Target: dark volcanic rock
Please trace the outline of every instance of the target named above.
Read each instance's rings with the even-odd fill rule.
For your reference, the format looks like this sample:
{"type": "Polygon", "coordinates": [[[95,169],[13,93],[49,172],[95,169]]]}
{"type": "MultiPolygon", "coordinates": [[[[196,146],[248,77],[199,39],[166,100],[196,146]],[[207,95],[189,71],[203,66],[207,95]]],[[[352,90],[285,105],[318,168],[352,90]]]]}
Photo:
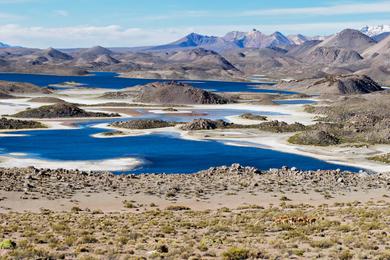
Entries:
{"type": "Polygon", "coordinates": [[[257,128],[263,131],[280,133],[289,132],[293,132],[302,131],[306,129],[306,128],[307,127],[302,124],[298,123],[289,124],[283,121],[279,121],[275,120],[274,121],[264,122],[254,126],[257,128]]]}
{"type": "Polygon", "coordinates": [[[293,91],[302,92],[302,93],[319,95],[323,94],[344,95],[365,94],[369,93],[383,90],[381,86],[376,82],[369,77],[364,75],[355,75],[330,75],[324,78],[316,79],[311,79],[297,80],[286,82],[282,82],[274,86],[277,88],[293,91]]]}
{"type": "Polygon", "coordinates": [[[67,118],[72,117],[76,118],[81,117],[113,117],[120,116],[117,114],[98,113],[92,112],[88,112],[80,108],[75,105],[67,103],[60,103],[52,105],[44,106],[38,108],[25,110],[14,115],[14,117],[25,118],[67,118]]]}
{"type": "Polygon", "coordinates": [[[186,130],[210,130],[220,128],[225,128],[232,125],[231,123],[226,122],[222,120],[218,120],[214,121],[209,119],[196,119],[191,122],[184,124],[181,128],[181,129],[186,130]]]}
{"type": "Polygon", "coordinates": [[[11,119],[1,118],[0,121],[0,129],[8,129],[12,130],[21,129],[29,129],[42,128],[46,128],[44,125],[38,122],[32,121],[17,120],[11,119]]]}
{"type": "Polygon", "coordinates": [[[161,128],[174,126],[177,124],[174,122],[169,122],[161,120],[131,120],[129,121],[115,122],[110,125],[112,126],[121,128],[132,129],[144,129],[161,128]]]}
{"type": "Polygon", "coordinates": [[[383,90],[380,85],[371,79],[370,77],[362,75],[363,76],[358,76],[352,75],[354,76],[348,76],[331,78],[330,80],[331,82],[335,80],[340,93],[345,94],[356,94],[369,93],[377,91],[383,90]]]}

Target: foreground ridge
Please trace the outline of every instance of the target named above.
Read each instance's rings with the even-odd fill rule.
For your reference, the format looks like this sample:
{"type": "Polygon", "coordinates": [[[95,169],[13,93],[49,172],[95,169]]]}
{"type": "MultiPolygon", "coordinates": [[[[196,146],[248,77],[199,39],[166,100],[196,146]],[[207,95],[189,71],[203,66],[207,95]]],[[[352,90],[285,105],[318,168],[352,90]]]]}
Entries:
{"type": "Polygon", "coordinates": [[[118,175],[108,172],[90,172],[59,169],[55,170],[30,168],[0,168],[0,190],[6,191],[23,192],[23,199],[36,199],[42,197],[50,199],[69,198],[79,192],[97,193],[102,192],[115,192],[123,196],[145,192],[146,193],[161,196],[166,196],[168,200],[175,200],[177,196],[209,198],[216,194],[222,194],[229,190],[253,192],[272,190],[271,186],[277,184],[278,188],[282,190],[297,186],[309,190],[317,189],[335,193],[349,191],[359,188],[359,190],[390,189],[390,174],[383,173],[379,174],[371,174],[364,172],[358,174],[336,170],[298,171],[295,167],[290,169],[286,167],[279,169],[271,169],[267,171],[261,171],[252,167],[244,167],[238,164],[234,164],[230,166],[215,167],[192,174],[122,174],[118,175]]]}

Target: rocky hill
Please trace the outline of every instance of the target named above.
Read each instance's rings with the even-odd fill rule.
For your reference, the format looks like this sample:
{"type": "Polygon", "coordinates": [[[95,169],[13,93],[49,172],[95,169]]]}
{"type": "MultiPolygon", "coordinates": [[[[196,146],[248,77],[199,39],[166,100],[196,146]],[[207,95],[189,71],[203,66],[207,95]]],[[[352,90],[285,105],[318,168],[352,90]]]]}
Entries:
{"type": "Polygon", "coordinates": [[[2,91],[4,95],[5,94],[48,94],[52,93],[49,89],[40,87],[29,83],[12,82],[6,81],[0,81],[0,91],[2,91]]]}
{"type": "Polygon", "coordinates": [[[18,113],[11,116],[21,118],[73,118],[94,117],[116,117],[120,114],[112,114],[96,112],[88,112],[80,108],[75,105],[67,103],[57,103],[59,104],[50,105],[32,109],[28,109],[18,113]]]}
{"type": "Polygon", "coordinates": [[[363,60],[363,58],[357,51],[333,47],[317,47],[305,57],[305,62],[314,64],[317,63],[328,64],[326,65],[333,64],[349,64],[363,60]]]}
{"type": "Polygon", "coordinates": [[[36,55],[35,59],[40,59],[44,61],[62,62],[69,61],[73,59],[73,57],[56,49],[52,48],[48,48],[48,49],[41,51],[36,52],[34,55],[35,57],[36,55]]]}
{"type": "Polygon", "coordinates": [[[379,55],[386,55],[386,54],[390,55],[390,35],[377,44],[372,46],[364,51],[363,54],[364,57],[369,58],[374,58],[379,55]]]}
{"type": "Polygon", "coordinates": [[[42,123],[33,121],[16,120],[12,119],[2,118],[0,120],[0,129],[3,130],[10,130],[27,129],[46,128],[42,123]]]}
{"type": "Polygon", "coordinates": [[[103,98],[120,99],[131,99],[135,102],[162,104],[225,104],[231,101],[219,95],[197,88],[195,88],[190,85],[173,81],[171,82],[158,82],[147,84],[142,86],[134,87],[124,91],[110,92],[102,96],[103,98]]]}
{"type": "Polygon", "coordinates": [[[366,49],[376,44],[374,40],[368,36],[357,30],[350,29],[346,29],[325,40],[317,46],[322,47],[332,47],[348,49],[356,51],[359,53],[361,53],[366,49]]]}
{"type": "Polygon", "coordinates": [[[341,75],[337,76],[328,76],[324,78],[318,79],[313,79],[295,80],[287,82],[281,82],[275,86],[275,88],[288,90],[292,90],[308,94],[316,95],[331,94],[340,95],[363,94],[374,92],[378,91],[383,90],[379,84],[371,79],[370,77],[362,75],[341,75]]]}
{"type": "Polygon", "coordinates": [[[191,85],[175,82],[167,82],[163,83],[160,82],[148,84],[144,86],[138,87],[138,93],[134,101],[145,103],[172,104],[225,104],[230,101],[223,97],[213,93],[197,88],[192,87],[191,85]]]}

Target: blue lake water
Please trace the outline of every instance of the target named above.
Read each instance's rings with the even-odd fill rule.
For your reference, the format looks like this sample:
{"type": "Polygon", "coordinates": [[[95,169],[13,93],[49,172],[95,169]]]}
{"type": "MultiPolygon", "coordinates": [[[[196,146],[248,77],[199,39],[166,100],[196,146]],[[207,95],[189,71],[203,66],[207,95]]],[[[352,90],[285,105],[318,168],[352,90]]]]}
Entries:
{"type": "MultiPolygon", "coordinates": [[[[90,135],[107,131],[106,130],[90,127],[102,122],[110,122],[125,119],[113,119],[109,120],[98,120],[81,123],[79,129],[26,131],[18,132],[27,136],[16,136],[0,137],[0,154],[23,153],[29,157],[48,160],[78,161],[87,160],[101,160],[131,157],[141,159],[144,163],[142,167],[130,172],[135,173],[191,173],[214,166],[226,165],[237,163],[248,166],[253,166],[261,169],[278,168],[284,166],[294,166],[303,170],[332,169],[339,168],[343,170],[357,171],[360,169],[327,163],[308,157],[279,152],[266,149],[228,145],[215,141],[200,141],[184,140],[170,133],[116,138],[95,138],[90,135]]],[[[29,82],[44,87],[69,81],[79,82],[89,87],[95,87],[113,89],[118,89],[156,81],[147,79],[134,79],[118,78],[115,73],[97,73],[93,76],[77,77],[21,74],[11,73],[0,73],[0,80],[6,80],[20,82],[29,82]]],[[[200,117],[214,119],[223,119],[227,116],[241,114],[250,111],[242,110],[218,109],[209,111],[201,110],[193,111],[194,115],[190,116],[176,113],[168,114],[155,114],[141,109],[142,115],[134,118],[149,118],[173,121],[187,121],[200,117]]],[[[293,92],[283,92],[271,90],[259,90],[254,88],[253,83],[202,81],[185,81],[203,89],[230,92],[239,91],[281,93],[289,94],[293,92]]],[[[252,113],[262,115],[269,115],[269,113],[251,111],[252,113]]]]}
{"type": "Polygon", "coordinates": [[[284,166],[295,166],[302,170],[333,169],[339,168],[343,170],[359,171],[355,168],[331,164],[322,161],[307,157],[258,148],[233,146],[214,141],[198,141],[184,140],[171,134],[157,134],[141,136],[114,138],[95,138],[90,135],[105,131],[105,130],[87,127],[82,127],[81,129],[65,130],[48,130],[19,132],[25,134],[29,136],[15,137],[0,137],[2,153],[26,153],[30,157],[51,160],[75,161],[80,160],[98,160],[131,157],[140,159],[145,163],[142,167],[130,172],[135,173],[191,173],[214,166],[227,165],[234,163],[239,163],[243,165],[257,167],[261,169],[277,168],[284,166]]]}
{"type": "MultiPolygon", "coordinates": [[[[43,87],[47,87],[50,85],[74,81],[83,84],[87,87],[94,87],[112,89],[120,89],[149,83],[159,81],[163,81],[165,80],[153,79],[145,79],[123,78],[117,77],[117,73],[105,72],[94,72],[94,74],[89,76],[68,76],[46,75],[29,74],[9,73],[0,73],[0,80],[19,82],[28,82],[43,87]]],[[[202,81],[180,80],[180,82],[188,83],[196,87],[211,91],[226,92],[253,92],[291,94],[295,92],[272,90],[272,88],[269,90],[261,89],[256,89],[255,84],[259,85],[263,83],[243,82],[206,81],[202,81]]]]}
{"type": "MultiPolygon", "coordinates": [[[[109,120],[97,120],[81,123],[79,129],[63,130],[45,130],[17,132],[28,136],[20,136],[0,137],[0,153],[25,153],[29,157],[48,160],[76,161],[81,160],[102,160],[128,157],[137,158],[145,162],[140,168],[129,172],[134,173],[191,173],[214,166],[227,165],[234,163],[239,163],[243,165],[256,167],[260,169],[278,168],[283,166],[296,167],[303,170],[332,169],[339,168],[343,170],[358,171],[359,169],[332,164],[312,158],[253,147],[244,147],[228,145],[215,141],[200,141],[184,140],[171,133],[140,136],[113,138],[95,138],[91,136],[98,133],[107,132],[107,130],[91,127],[99,123],[116,121],[125,119],[113,119],[109,120]]],[[[175,121],[190,121],[192,117],[176,114],[160,114],[147,113],[136,118],[152,118],[175,121]]],[[[239,114],[249,111],[225,110],[215,110],[203,111],[199,110],[194,112],[207,112],[204,118],[221,119],[229,115],[239,114]]],[[[267,115],[263,112],[255,112],[258,114],[267,115]]]]}

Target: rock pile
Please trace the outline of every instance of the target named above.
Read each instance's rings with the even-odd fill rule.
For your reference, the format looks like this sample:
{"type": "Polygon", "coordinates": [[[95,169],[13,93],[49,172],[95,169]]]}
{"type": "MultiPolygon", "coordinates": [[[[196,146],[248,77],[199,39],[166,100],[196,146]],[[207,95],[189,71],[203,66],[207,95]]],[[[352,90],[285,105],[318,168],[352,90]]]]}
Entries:
{"type": "Polygon", "coordinates": [[[271,169],[267,171],[261,171],[252,167],[243,167],[238,164],[234,164],[230,166],[215,167],[192,174],[141,174],[137,175],[127,174],[118,175],[107,172],[97,172],[73,171],[61,169],[54,170],[30,168],[0,168],[0,190],[21,192],[26,199],[40,198],[42,197],[51,199],[64,198],[70,198],[78,192],[89,193],[114,192],[120,195],[129,195],[143,193],[151,195],[166,196],[171,200],[180,195],[190,199],[194,197],[206,199],[218,194],[224,194],[230,191],[254,192],[275,191],[280,192],[297,189],[308,191],[323,191],[335,193],[341,193],[354,190],[390,189],[390,174],[376,174],[343,172],[338,170],[301,171],[294,168],[271,169]]]}
{"type": "Polygon", "coordinates": [[[120,128],[131,129],[145,129],[162,128],[174,126],[178,123],[173,122],[169,122],[161,120],[150,120],[144,119],[146,120],[133,120],[117,122],[112,123],[111,126],[120,128]]]}
{"type": "Polygon", "coordinates": [[[185,124],[180,128],[183,130],[209,130],[221,128],[225,128],[229,126],[231,126],[234,124],[221,120],[216,120],[216,121],[208,119],[196,119],[191,122],[185,124]]]}
{"type": "Polygon", "coordinates": [[[33,121],[16,120],[12,119],[1,118],[0,121],[0,129],[8,129],[12,130],[23,129],[29,129],[42,128],[46,128],[42,123],[33,121]]]}

